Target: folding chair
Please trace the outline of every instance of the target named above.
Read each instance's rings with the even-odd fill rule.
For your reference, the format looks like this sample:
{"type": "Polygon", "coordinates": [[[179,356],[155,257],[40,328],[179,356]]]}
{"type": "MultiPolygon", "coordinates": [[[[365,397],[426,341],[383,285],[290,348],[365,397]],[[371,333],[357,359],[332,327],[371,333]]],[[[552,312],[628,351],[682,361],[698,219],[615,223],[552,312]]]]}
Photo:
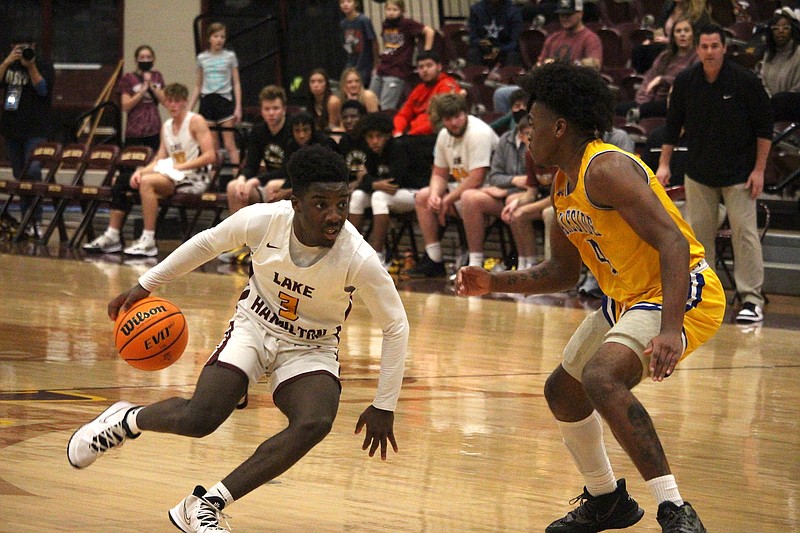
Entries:
{"type": "Polygon", "coordinates": [[[547,39],[547,33],[544,29],[530,28],[522,31],[519,38],[519,47],[523,62],[526,68],[530,69],[534,67],[543,48],[545,40],[547,39]]]}
{"type": "MultiPolygon", "coordinates": [[[[32,223],[35,230],[36,226],[34,220],[36,212],[44,200],[55,198],[61,191],[64,185],[78,183],[85,171],[85,161],[88,151],[86,145],[79,143],[74,143],[65,146],[62,151],[59,163],[55,171],[49,174],[45,181],[29,182],[20,183],[19,195],[31,196],[32,200],[28,209],[21,218],[19,228],[12,242],[17,243],[23,236],[28,225],[32,223]]],[[[52,220],[58,225],[62,240],[66,240],[66,228],[62,218],[52,220]]],[[[34,230],[37,239],[41,238],[34,230]]]]}
{"type": "MultiPolygon", "coordinates": [[[[92,148],[85,160],[83,170],[75,177],[74,184],[53,186],[48,188],[48,196],[53,200],[58,199],[53,218],[38,243],[45,246],[49,241],[56,227],[63,228],[63,217],[69,202],[79,200],[85,184],[87,172],[92,171],[104,172],[101,183],[110,182],[116,170],[116,162],[120,151],[118,146],[104,144],[92,148]]],[[[65,232],[61,232],[61,242],[67,241],[65,232]]],[[[81,205],[82,211],[85,202],[81,205]]]]}
{"type": "Polygon", "coordinates": [[[153,150],[146,146],[132,146],[123,149],[116,159],[114,167],[99,185],[83,185],[77,195],[77,198],[85,202],[83,218],[69,243],[69,247],[73,248],[79,245],[84,236],[88,234],[93,235],[91,230],[94,217],[101,204],[111,202],[111,188],[114,176],[117,171],[125,171],[134,172],[136,168],[145,166],[153,157],[153,150]]]}
{"type": "MultiPolygon", "coordinates": [[[[49,181],[57,170],[60,164],[62,149],[62,144],[55,142],[44,142],[36,147],[33,151],[22,171],[22,176],[26,176],[30,171],[31,166],[35,163],[40,165],[45,181],[49,181]]],[[[32,182],[25,180],[19,180],[13,178],[0,180],[0,193],[9,195],[0,211],[0,218],[5,221],[11,218],[8,212],[10,206],[16,197],[20,195],[21,190],[26,192],[32,189],[32,182]]],[[[18,226],[15,220],[13,225],[18,226]]]]}

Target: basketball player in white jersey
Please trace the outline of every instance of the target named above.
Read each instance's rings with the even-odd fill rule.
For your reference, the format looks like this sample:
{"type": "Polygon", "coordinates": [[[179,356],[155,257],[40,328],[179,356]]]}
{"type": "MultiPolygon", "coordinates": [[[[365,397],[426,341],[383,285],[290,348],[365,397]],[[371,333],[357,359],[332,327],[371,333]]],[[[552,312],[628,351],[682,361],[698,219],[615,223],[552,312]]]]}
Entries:
{"type": "Polygon", "coordinates": [[[224,422],[263,374],[269,374],[275,404],[288,419],[288,426],[258,447],[253,455],[208,491],[198,485],[193,493],[168,512],[172,523],[185,533],[226,531],[219,525],[220,510],[287,470],[328,434],[337,412],[340,393],[338,346],[342,326],[351,308],[354,293],[358,293],[383,331],[380,377],[374,402],[357,419],[356,433],[367,427],[363,447],[372,457],[379,446],[382,460],[386,458],[388,442],[397,451],[393,430],[394,411],[401,387],[409,329],[406,314],[393,282],[373,250],[348,220],[348,169],[340,155],[318,144],[298,150],[287,164],[294,194],[290,201],[254,204],[238,211],[218,225],[195,236],[140,278],[138,284],[109,302],[109,318],[113,318],[163,284],[188,273],[223,252],[245,243],[252,251],[252,274],[239,300],[228,330],[204,367],[192,399],[172,398],[144,407],[118,401],[90,423],[78,429],[68,443],[68,459],[75,468],[89,467],[102,453],[147,430],[203,438],[224,422]]]}
{"type": "MultiPolygon", "coordinates": [[[[208,186],[210,165],[216,160],[215,141],[204,118],[187,110],[188,90],[183,84],[173,83],[164,88],[165,104],[170,116],[162,127],[160,148],[152,161],[144,167],[135,171],[130,179],[130,188],[139,190],[143,220],[143,231],[138,240],[124,250],[125,255],[153,257],[158,255],[155,237],[159,200],[170,196],[177,191],[195,194],[202,194],[208,186]]],[[[88,252],[112,253],[122,251],[121,229],[127,213],[113,204],[108,228],[100,237],[82,247],[88,252]]]]}

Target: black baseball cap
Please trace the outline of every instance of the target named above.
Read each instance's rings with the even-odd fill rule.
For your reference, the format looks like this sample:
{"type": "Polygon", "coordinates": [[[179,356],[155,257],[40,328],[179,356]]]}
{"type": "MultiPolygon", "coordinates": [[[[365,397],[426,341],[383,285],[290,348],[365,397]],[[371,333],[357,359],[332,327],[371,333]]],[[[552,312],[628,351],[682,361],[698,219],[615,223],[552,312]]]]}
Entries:
{"type": "Polygon", "coordinates": [[[557,14],[571,14],[578,11],[583,11],[583,0],[559,0],[555,12],[557,14]]]}

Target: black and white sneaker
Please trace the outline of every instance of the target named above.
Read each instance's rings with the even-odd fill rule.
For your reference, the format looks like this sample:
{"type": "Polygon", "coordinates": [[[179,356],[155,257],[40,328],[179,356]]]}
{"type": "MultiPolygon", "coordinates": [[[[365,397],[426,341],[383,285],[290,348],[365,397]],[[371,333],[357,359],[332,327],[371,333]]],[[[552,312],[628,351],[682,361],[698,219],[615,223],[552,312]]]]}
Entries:
{"type": "Polygon", "coordinates": [[[125,421],[126,416],[137,405],[124,401],[120,401],[112,405],[91,422],[78,429],[70,438],[67,449],[68,460],[74,468],[85,468],[89,466],[102,454],[112,448],[121,446],[127,438],[137,438],[139,434],[134,435],[125,421]]]}
{"type": "Polygon", "coordinates": [[[572,504],[580,502],[579,506],[565,516],[555,521],[546,528],[545,533],[595,533],[610,529],[622,529],[635,524],[640,521],[644,514],[644,510],[639,507],[637,502],[627,493],[625,479],[618,479],[616,491],[608,494],[593,497],[585,488],[582,494],[570,501],[572,504]]]}
{"type": "Polygon", "coordinates": [[[221,512],[222,503],[220,498],[213,498],[209,499],[205,497],[206,489],[198,484],[193,492],[168,512],[169,519],[176,527],[185,533],[214,533],[230,531],[227,520],[227,516],[221,512]],[[219,521],[221,517],[225,523],[225,527],[220,526],[219,521]],[[221,501],[211,501],[217,499],[221,501]]]}
{"type": "Polygon", "coordinates": [[[763,312],[761,307],[751,302],[745,302],[736,317],[736,322],[741,324],[758,323],[763,321],[763,312]]]}
{"type": "Polygon", "coordinates": [[[706,533],[707,531],[694,510],[688,502],[679,507],[672,502],[667,501],[661,503],[658,508],[657,519],[662,528],[662,533],[706,533]]]}

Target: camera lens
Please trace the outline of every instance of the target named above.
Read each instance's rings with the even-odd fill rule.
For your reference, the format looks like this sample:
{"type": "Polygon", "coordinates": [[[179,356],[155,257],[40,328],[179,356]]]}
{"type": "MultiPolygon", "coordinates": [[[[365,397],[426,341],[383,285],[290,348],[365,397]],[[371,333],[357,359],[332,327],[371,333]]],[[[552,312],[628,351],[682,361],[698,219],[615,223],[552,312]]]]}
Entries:
{"type": "Polygon", "coordinates": [[[23,49],[21,53],[22,57],[27,61],[28,61],[32,60],[35,56],[35,50],[32,48],[28,47],[28,48],[23,49]]]}

